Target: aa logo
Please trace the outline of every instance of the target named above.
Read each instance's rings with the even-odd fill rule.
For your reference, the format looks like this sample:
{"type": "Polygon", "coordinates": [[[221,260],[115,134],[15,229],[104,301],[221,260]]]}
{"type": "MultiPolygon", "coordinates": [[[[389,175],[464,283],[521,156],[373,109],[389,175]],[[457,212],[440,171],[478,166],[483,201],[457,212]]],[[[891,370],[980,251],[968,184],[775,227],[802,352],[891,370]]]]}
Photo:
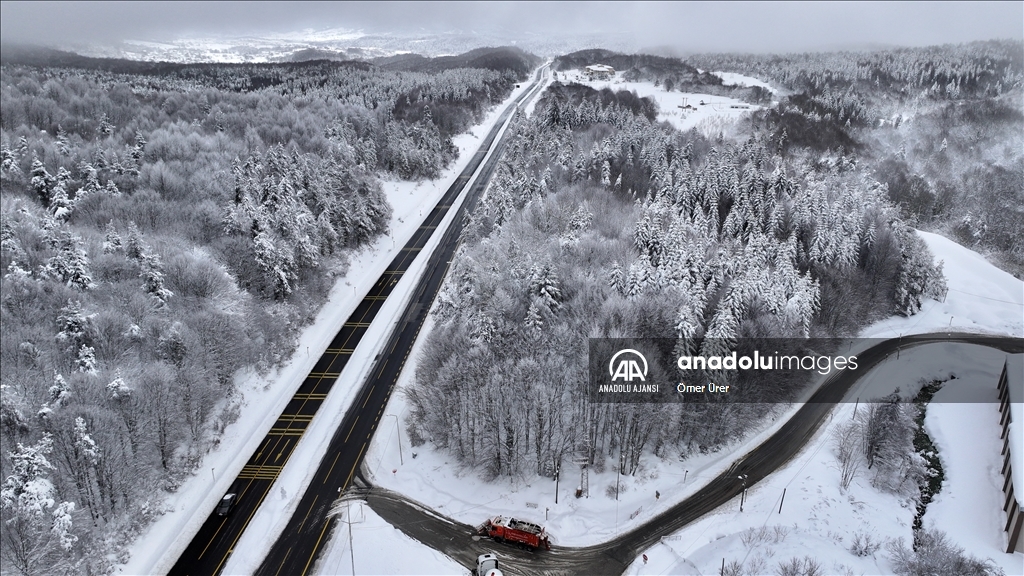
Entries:
{"type": "Polygon", "coordinates": [[[631,382],[635,380],[644,381],[648,371],[648,364],[646,358],[638,351],[631,349],[623,349],[614,354],[609,363],[609,374],[613,382],[621,379],[626,382],[631,382]]]}

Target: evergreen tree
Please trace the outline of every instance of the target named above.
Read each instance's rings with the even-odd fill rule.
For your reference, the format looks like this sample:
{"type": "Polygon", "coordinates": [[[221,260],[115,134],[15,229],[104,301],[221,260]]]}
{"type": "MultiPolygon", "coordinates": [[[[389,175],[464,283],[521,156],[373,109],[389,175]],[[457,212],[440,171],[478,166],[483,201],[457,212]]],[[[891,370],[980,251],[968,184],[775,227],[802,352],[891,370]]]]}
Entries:
{"type": "Polygon", "coordinates": [[[124,250],[122,240],[116,229],[112,220],[106,225],[105,232],[105,237],[102,248],[104,254],[115,254],[124,250]]]}
{"type": "Polygon", "coordinates": [[[51,192],[56,183],[55,179],[50,175],[42,163],[37,157],[33,157],[30,175],[30,186],[36,194],[44,208],[50,208],[51,192]]]}
{"type": "Polygon", "coordinates": [[[140,277],[144,280],[143,287],[144,291],[152,296],[161,306],[166,305],[169,298],[173,296],[173,292],[166,288],[164,284],[164,275],[160,258],[158,254],[147,254],[142,257],[140,277]]]}
{"type": "Polygon", "coordinates": [[[58,279],[70,287],[85,291],[94,287],[89,266],[89,260],[85,250],[80,247],[81,243],[80,239],[60,229],[54,229],[51,233],[51,244],[55,245],[55,253],[47,262],[44,271],[47,275],[58,279]]]}

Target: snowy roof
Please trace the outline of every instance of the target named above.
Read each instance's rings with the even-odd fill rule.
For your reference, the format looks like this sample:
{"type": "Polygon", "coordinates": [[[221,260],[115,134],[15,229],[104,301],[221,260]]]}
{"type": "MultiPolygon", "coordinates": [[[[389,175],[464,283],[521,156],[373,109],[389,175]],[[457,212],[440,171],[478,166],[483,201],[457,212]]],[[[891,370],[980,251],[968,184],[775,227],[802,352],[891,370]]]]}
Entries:
{"type": "Polygon", "coordinates": [[[1009,436],[1012,478],[1014,494],[1017,501],[1021,504],[1024,493],[1024,467],[1019,464],[1024,461],[1024,354],[1013,354],[1007,356],[1007,366],[1008,388],[1010,404],[1010,425],[1009,436]]]}
{"type": "Polygon", "coordinates": [[[586,67],[586,70],[593,72],[614,73],[615,70],[611,66],[602,64],[596,64],[594,65],[590,65],[586,67]]]}
{"type": "Polygon", "coordinates": [[[535,534],[540,534],[543,532],[543,528],[536,524],[514,518],[506,518],[499,516],[491,522],[496,525],[503,525],[513,529],[535,534]]]}

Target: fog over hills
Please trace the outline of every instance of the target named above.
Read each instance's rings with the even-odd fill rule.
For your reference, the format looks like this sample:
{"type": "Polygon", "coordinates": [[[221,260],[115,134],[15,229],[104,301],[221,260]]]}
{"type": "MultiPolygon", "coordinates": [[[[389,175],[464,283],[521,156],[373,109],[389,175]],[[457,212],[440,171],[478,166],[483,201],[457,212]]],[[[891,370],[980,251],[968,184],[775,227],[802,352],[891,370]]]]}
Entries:
{"type": "Polygon", "coordinates": [[[591,2],[381,3],[193,3],[186,9],[174,2],[129,3],[83,2],[74,4],[1,2],[0,28],[4,42],[39,45],[89,56],[176,62],[272,62],[317,59],[369,59],[413,52],[429,57],[460,54],[484,46],[515,46],[544,57],[595,47],[630,53],[640,51],[676,56],[700,52],[791,52],[880,49],[897,46],[923,46],[1000,38],[1021,39],[1024,8],[1020,3],[728,3],[595,3],[591,2]]]}

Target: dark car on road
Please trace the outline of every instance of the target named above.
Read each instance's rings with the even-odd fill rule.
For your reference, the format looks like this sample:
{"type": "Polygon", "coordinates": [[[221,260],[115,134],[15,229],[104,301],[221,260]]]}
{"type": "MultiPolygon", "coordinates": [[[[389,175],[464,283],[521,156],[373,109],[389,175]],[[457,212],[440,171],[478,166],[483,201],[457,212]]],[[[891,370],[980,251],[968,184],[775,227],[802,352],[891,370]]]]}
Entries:
{"type": "Polygon", "coordinates": [[[219,516],[226,516],[232,509],[237,499],[237,493],[230,492],[225,494],[218,504],[216,510],[216,514],[219,516]]]}

